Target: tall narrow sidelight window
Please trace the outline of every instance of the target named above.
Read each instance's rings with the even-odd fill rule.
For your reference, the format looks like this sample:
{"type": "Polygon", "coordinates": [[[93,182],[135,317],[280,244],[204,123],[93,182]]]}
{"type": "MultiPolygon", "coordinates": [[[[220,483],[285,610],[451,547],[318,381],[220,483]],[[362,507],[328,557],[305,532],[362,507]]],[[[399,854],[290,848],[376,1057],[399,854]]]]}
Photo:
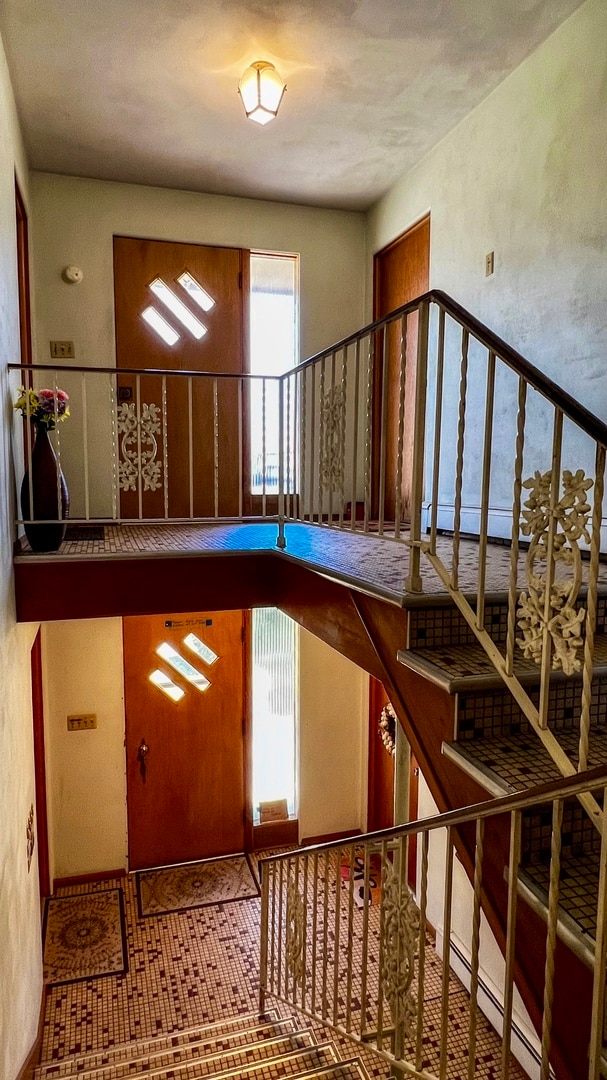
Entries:
{"type": "MultiPolygon", "coordinates": [[[[297,255],[251,254],[250,263],[250,369],[252,374],[281,375],[298,362],[298,338],[297,255]]],[[[251,383],[250,398],[251,436],[251,494],[276,494],[278,490],[278,397],[276,384],[266,381],[264,393],[262,382],[255,380],[251,383]]]]}
{"type": "Polygon", "coordinates": [[[252,696],[253,794],[254,821],[258,818],[259,802],[286,799],[290,816],[295,816],[296,788],[295,778],[296,720],[296,623],[276,608],[261,608],[252,611],[252,696]]]}

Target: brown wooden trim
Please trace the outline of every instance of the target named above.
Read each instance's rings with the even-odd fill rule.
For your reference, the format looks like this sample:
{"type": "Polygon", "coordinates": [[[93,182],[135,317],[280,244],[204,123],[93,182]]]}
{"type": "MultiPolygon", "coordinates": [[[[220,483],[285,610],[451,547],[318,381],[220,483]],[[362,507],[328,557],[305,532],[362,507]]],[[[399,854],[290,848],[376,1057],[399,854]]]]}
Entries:
{"type": "Polygon", "coordinates": [[[304,838],[300,841],[302,847],[326,843],[336,843],[357,836],[361,835],[361,830],[358,828],[352,830],[348,830],[309,837],[304,838]]]}
{"type": "Polygon", "coordinates": [[[44,1030],[44,1023],[47,995],[47,987],[43,984],[41,990],[41,998],[37,1032],[31,1048],[23,1064],[16,1077],[16,1080],[33,1080],[35,1070],[39,1064],[44,1030]]]}
{"type": "Polygon", "coordinates": [[[252,739],[253,732],[252,719],[252,614],[250,609],[245,609],[243,614],[243,745],[244,805],[243,809],[244,819],[244,830],[245,852],[255,851],[255,844],[253,820],[252,793],[253,772],[252,739]]]}
{"type": "Polygon", "coordinates": [[[419,220],[405,230],[373,255],[373,318],[376,320],[382,317],[378,314],[379,300],[378,293],[380,260],[401,243],[405,238],[409,238],[415,234],[418,230],[424,227],[430,222],[431,216],[430,212],[422,216],[419,220]]]}
{"type": "Polygon", "coordinates": [[[127,872],[125,868],[120,868],[111,870],[88,873],[86,874],[55,878],[53,882],[53,893],[59,888],[68,887],[108,880],[115,878],[121,878],[125,877],[127,872]]]}
{"type": "Polygon", "coordinates": [[[299,822],[295,817],[286,821],[265,823],[253,826],[253,846],[252,850],[257,851],[269,848],[298,844],[299,822]]]}
{"type": "Polygon", "coordinates": [[[41,637],[40,627],[31,650],[31,684],[35,780],[36,834],[40,896],[45,897],[50,894],[50,880],[48,838],[48,826],[45,757],[41,637]]]}
{"type": "Polygon", "coordinates": [[[31,365],[32,361],[31,309],[29,262],[29,240],[27,210],[15,175],[15,190],[17,241],[17,262],[21,363],[31,365]]]}

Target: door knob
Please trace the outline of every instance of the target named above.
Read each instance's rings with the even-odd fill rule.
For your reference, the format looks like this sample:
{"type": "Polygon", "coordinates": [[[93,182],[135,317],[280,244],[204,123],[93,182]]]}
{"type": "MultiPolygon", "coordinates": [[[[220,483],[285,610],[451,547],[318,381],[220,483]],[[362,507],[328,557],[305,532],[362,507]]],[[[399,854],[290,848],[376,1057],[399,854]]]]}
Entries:
{"type": "Polygon", "coordinates": [[[137,754],[140,765],[140,770],[143,783],[146,779],[146,758],[149,752],[149,747],[143,737],[142,739],[137,754]]]}

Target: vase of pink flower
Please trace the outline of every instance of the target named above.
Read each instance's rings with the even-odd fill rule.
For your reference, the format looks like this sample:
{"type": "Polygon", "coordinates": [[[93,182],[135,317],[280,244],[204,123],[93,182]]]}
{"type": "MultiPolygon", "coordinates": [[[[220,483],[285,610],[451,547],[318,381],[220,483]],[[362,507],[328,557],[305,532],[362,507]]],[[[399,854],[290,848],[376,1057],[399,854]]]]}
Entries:
{"type": "Polygon", "coordinates": [[[21,388],[14,407],[21,412],[24,418],[29,420],[35,432],[35,437],[29,460],[29,466],[24,475],[21,487],[20,500],[25,532],[31,548],[36,552],[56,552],[63,541],[67,525],[62,521],[69,517],[69,495],[66,483],[48,433],[69,416],[69,397],[63,390],[21,388]]]}

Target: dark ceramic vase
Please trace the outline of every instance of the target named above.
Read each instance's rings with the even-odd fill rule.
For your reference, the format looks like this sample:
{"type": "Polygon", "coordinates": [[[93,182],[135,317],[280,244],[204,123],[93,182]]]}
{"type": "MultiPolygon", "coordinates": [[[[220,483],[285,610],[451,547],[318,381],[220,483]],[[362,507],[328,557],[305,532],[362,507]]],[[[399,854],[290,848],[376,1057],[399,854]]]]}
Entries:
{"type": "MultiPolygon", "coordinates": [[[[59,493],[58,489],[58,468],[57,459],[45,425],[36,424],[36,436],[31,456],[31,491],[30,486],[29,470],[26,470],[22,483],[20,497],[22,516],[25,520],[32,519],[46,519],[69,518],[69,494],[63,473],[59,471],[59,493]]],[[[50,552],[57,551],[63,541],[67,527],[65,523],[27,524],[23,527],[30,546],[34,552],[50,552]]]]}

